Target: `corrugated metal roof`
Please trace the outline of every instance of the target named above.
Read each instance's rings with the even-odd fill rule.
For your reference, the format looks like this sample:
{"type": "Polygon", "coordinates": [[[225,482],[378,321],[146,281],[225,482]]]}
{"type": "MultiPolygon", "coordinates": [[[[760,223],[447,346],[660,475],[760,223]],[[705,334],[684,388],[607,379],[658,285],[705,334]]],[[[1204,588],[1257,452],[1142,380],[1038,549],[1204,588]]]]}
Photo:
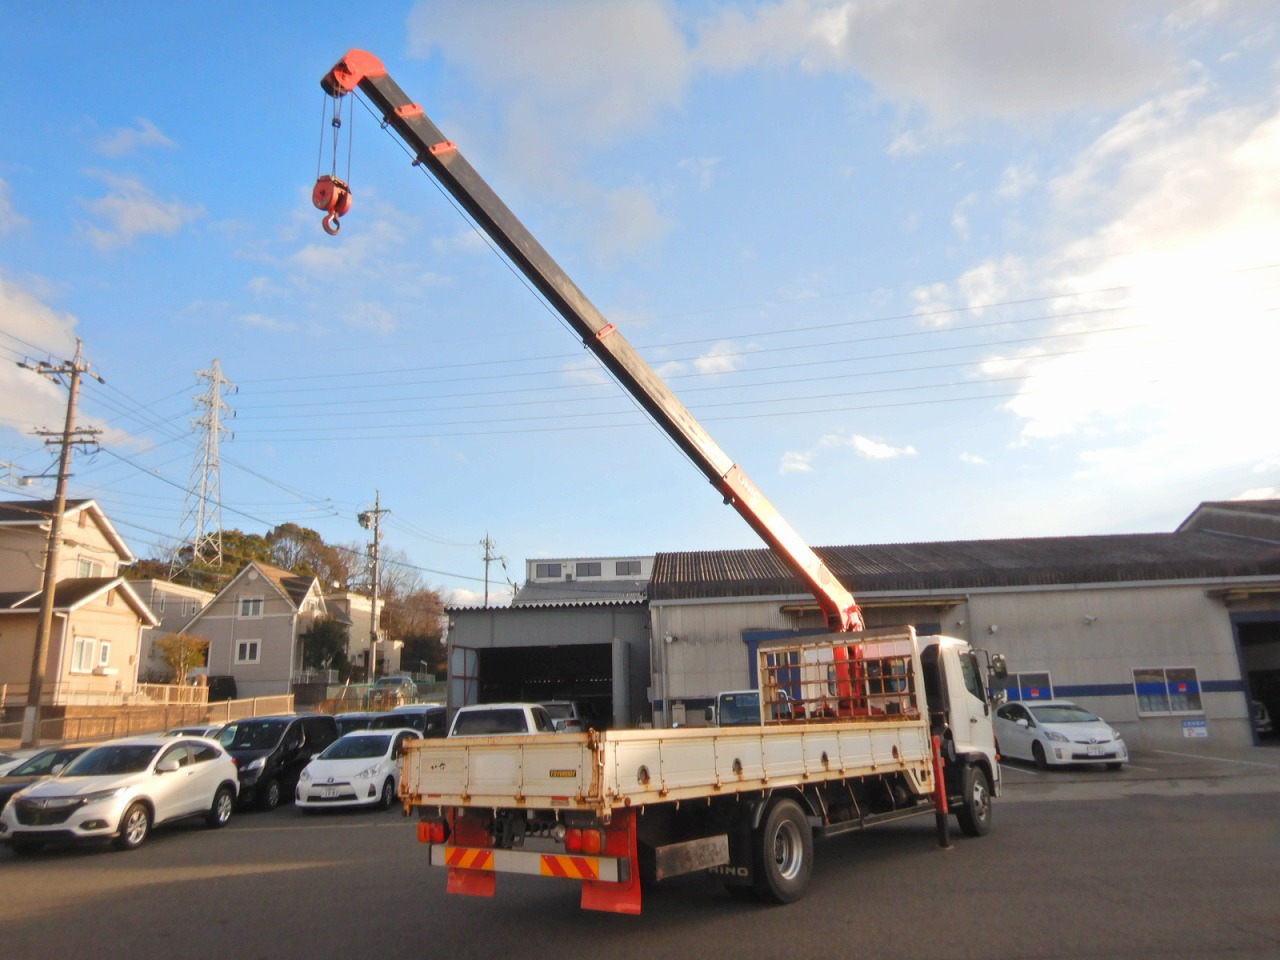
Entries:
{"type": "MultiPolygon", "coordinates": [[[[896,592],[1074,584],[1280,575],[1280,546],[1196,532],[819,547],[815,551],[850,592],[896,592]]],[[[801,584],[768,549],[657,553],[648,596],[655,600],[806,593],[801,584]]]]}
{"type": "Polygon", "coordinates": [[[546,606],[571,606],[637,603],[645,601],[647,590],[647,580],[606,580],[600,581],[568,580],[564,581],[535,581],[524,584],[515,595],[511,605],[515,607],[546,606]]]}

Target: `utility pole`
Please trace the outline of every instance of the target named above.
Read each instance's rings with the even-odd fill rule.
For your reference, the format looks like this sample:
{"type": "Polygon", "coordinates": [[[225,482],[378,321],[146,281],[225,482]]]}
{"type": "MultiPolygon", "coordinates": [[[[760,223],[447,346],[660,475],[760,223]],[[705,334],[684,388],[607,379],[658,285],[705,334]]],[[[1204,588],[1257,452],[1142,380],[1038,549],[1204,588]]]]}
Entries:
{"type": "Polygon", "coordinates": [[[496,545],[486,530],[486,537],[479,543],[484,549],[483,561],[485,566],[484,587],[484,601],[483,605],[486,609],[489,605],[489,566],[492,561],[502,561],[505,570],[506,557],[493,553],[496,545]]]}
{"type": "Polygon", "coordinates": [[[61,449],[42,580],[41,605],[22,727],[22,747],[31,748],[40,745],[40,713],[55,597],[62,522],[65,511],[66,493],[72,450],[77,445],[96,444],[97,429],[74,427],[81,375],[86,373],[103,383],[102,377],[91,372],[83,359],[82,342],[78,337],[75,358],[55,365],[51,361],[34,364],[19,362],[19,366],[29,369],[60,384],[65,382],[68,387],[68,400],[62,433],[37,429],[36,434],[45,437],[47,446],[59,445],[61,449]]]}
{"type": "Polygon", "coordinates": [[[369,551],[372,563],[372,591],[370,645],[368,657],[368,680],[371,684],[376,678],[376,653],[379,636],[378,608],[380,589],[380,516],[391,511],[380,507],[380,491],[375,491],[375,503],[373,507],[358,514],[357,518],[362,528],[373,530],[373,538],[369,551]]]}

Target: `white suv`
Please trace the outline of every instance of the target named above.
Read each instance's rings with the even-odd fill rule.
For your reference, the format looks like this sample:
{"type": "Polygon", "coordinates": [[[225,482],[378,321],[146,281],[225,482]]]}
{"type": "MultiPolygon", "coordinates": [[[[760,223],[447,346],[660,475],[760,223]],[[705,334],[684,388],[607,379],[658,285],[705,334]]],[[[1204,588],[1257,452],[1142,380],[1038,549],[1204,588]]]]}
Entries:
{"type": "Polygon", "coordinates": [[[222,827],[230,819],[238,790],[236,764],[218,743],[204,738],[153,736],[113,741],[87,750],[66,767],[59,776],[36,783],[18,792],[0,815],[0,838],[9,842],[16,854],[35,852],[51,841],[112,838],[118,849],[131,850],[141,845],[155,825],[191,816],[203,816],[210,827],[222,827]]]}

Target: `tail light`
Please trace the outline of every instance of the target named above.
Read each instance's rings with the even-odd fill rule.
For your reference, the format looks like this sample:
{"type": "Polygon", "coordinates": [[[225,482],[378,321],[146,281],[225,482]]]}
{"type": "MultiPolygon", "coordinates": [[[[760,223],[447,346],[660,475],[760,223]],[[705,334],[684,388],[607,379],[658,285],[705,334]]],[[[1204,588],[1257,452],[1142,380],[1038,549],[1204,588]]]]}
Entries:
{"type": "Polygon", "coordinates": [[[564,840],[566,852],[572,853],[599,854],[604,850],[604,836],[603,831],[596,829],[587,829],[571,828],[566,830],[564,840]]]}
{"type": "Polygon", "coordinates": [[[448,839],[448,828],[446,823],[442,821],[425,821],[419,821],[417,830],[419,843],[442,844],[448,839]]]}

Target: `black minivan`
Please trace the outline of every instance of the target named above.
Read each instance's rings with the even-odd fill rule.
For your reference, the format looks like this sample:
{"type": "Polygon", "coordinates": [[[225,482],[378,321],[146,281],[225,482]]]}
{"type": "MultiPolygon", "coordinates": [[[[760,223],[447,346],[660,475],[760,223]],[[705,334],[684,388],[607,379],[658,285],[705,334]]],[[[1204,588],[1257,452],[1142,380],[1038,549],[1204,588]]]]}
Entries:
{"type": "Polygon", "coordinates": [[[216,738],[236,762],[239,778],[239,801],[246,805],[254,803],[263,810],[273,810],[285,799],[293,797],[300,774],[310,760],[338,738],[338,730],[333,716],[320,714],[254,717],[231,721],[219,731],[216,738]]]}

